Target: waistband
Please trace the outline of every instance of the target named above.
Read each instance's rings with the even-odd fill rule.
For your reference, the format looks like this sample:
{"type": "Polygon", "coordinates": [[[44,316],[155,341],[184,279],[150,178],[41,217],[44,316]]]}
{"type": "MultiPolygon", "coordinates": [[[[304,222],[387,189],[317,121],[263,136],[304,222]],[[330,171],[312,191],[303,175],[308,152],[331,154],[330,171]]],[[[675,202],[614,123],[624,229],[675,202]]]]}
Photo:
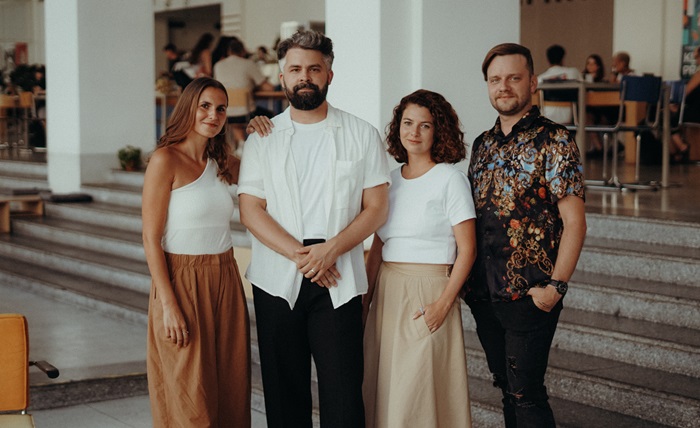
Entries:
{"type": "Polygon", "coordinates": [[[393,270],[405,275],[412,276],[444,276],[448,277],[451,273],[452,265],[444,264],[424,264],[410,263],[388,262],[383,262],[383,266],[387,269],[393,270]]]}
{"type": "Polygon", "coordinates": [[[166,262],[169,264],[174,264],[181,267],[186,266],[190,266],[192,267],[206,265],[218,265],[229,264],[235,261],[233,249],[232,247],[231,249],[219,254],[205,254],[195,255],[181,254],[165,253],[166,262]]]}

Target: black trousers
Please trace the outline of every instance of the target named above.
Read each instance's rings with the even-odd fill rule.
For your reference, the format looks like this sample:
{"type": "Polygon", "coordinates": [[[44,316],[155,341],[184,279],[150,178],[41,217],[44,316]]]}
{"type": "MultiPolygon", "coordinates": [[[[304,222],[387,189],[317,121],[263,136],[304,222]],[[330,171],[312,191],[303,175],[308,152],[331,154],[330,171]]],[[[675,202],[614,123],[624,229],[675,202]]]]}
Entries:
{"type": "Polygon", "coordinates": [[[529,295],[524,298],[511,302],[491,302],[487,301],[467,302],[477,325],[477,334],[485,352],[489,368],[493,375],[494,385],[502,390],[504,419],[506,428],[540,428],[555,427],[555,420],[550,406],[544,380],[551,345],[563,304],[561,299],[549,314],[537,308],[529,295]]]}
{"type": "Polygon", "coordinates": [[[311,361],[311,355],[315,363],[318,379],[320,417],[321,428],[361,428],[365,426],[362,392],[363,371],[362,312],[361,297],[357,296],[337,309],[333,308],[328,290],[304,279],[295,308],[291,310],[287,301],[269,294],[257,287],[253,287],[267,423],[269,428],[312,428],[311,361]]]}

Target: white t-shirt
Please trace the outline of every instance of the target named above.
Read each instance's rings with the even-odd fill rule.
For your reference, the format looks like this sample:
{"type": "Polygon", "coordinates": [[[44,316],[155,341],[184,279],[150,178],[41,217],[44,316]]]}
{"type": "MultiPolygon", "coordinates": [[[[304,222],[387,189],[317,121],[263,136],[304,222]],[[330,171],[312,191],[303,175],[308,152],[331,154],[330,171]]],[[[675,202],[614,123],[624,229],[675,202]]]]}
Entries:
{"type": "Polygon", "coordinates": [[[330,134],[325,132],[326,120],[312,124],[301,124],[293,121],[294,131],[291,140],[291,150],[295,164],[301,200],[303,231],[304,239],[327,239],[327,217],[325,211],[317,208],[324,205],[324,189],[323,180],[327,176],[331,158],[331,152],[330,147],[333,143],[330,134]]]}
{"type": "Polygon", "coordinates": [[[395,262],[435,264],[453,264],[456,258],[457,250],[456,243],[452,227],[466,220],[475,218],[475,211],[469,181],[465,174],[452,165],[446,164],[438,164],[421,176],[414,179],[406,179],[401,176],[401,166],[391,172],[391,185],[389,195],[389,213],[388,220],[377,232],[384,245],[382,251],[383,261],[395,262]]]}
{"type": "MultiPolygon", "coordinates": [[[[583,80],[582,76],[579,70],[575,68],[555,65],[551,67],[538,76],[538,83],[543,83],[544,80],[554,79],[561,80],[583,80]]],[[[545,105],[542,111],[543,115],[556,123],[565,124],[569,124],[573,123],[573,115],[572,108],[559,106],[549,106],[545,105]]]]}

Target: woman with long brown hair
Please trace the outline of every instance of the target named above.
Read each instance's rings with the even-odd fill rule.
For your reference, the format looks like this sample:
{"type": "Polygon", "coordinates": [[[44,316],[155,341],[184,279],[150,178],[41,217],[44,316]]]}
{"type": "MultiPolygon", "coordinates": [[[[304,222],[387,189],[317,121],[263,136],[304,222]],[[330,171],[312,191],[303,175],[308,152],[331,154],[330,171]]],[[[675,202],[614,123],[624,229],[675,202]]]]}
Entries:
{"type": "Polygon", "coordinates": [[[228,101],[225,89],[218,81],[204,77],[195,80],[186,87],[174,109],[165,133],[151,156],[144,178],[142,210],[144,248],[152,280],[148,320],[147,368],[152,414],[155,427],[250,427],[250,350],[248,313],[240,276],[234,256],[230,228],[234,207],[228,186],[235,181],[234,162],[223,136],[228,101]]]}

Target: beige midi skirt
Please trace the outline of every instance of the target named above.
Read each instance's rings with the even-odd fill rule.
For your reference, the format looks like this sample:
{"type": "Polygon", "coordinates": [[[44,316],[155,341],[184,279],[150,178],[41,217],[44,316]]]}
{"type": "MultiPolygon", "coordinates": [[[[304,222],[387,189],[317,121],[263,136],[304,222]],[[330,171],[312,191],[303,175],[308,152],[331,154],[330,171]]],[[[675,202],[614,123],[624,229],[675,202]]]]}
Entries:
{"type": "Polygon", "coordinates": [[[251,427],[251,382],[249,322],[246,300],[238,269],[232,250],[218,255],[189,255],[165,254],[174,293],[186,322],[191,341],[187,347],[179,348],[164,336],[162,305],[155,287],[151,287],[148,322],[147,367],[149,391],[154,428],[181,428],[251,427]]]}
{"type": "Polygon", "coordinates": [[[445,288],[449,278],[449,265],[439,265],[395,263],[384,262],[381,266],[364,333],[364,345],[365,367],[363,390],[366,413],[367,428],[454,428],[471,427],[470,405],[468,395],[467,370],[459,299],[455,301],[444,322],[432,335],[423,318],[411,319],[418,309],[437,300],[445,288]]]}

